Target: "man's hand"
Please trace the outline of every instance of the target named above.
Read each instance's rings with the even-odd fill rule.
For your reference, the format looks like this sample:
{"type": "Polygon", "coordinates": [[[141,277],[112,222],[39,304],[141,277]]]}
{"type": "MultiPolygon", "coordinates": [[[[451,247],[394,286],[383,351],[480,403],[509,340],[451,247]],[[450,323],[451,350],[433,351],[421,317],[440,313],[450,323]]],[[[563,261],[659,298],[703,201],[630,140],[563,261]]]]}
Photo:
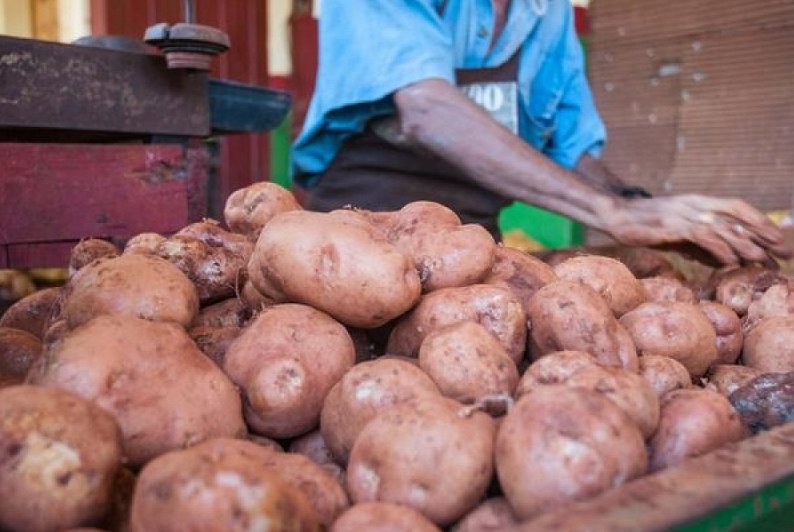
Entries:
{"type": "Polygon", "coordinates": [[[604,228],[620,243],[630,245],[661,245],[682,242],[690,242],[706,250],[723,264],[734,264],[746,261],[766,262],[770,257],[790,257],[791,252],[784,242],[782,231],[760,212],[742,200],[717,198],[699,195],[682,195],[676,196],[618,201],[614,210],[604,214],[604,228]]]}

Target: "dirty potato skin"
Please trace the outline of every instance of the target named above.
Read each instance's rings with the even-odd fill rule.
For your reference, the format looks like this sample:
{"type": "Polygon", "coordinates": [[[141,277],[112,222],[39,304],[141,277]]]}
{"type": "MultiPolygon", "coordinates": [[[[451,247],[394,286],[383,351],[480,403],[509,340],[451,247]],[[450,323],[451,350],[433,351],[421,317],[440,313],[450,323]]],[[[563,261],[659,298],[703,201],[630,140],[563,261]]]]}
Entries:
{"type": "Polygon", "coordinates": [[[183,329],[175,324],[154,322],[123,316],[101,316],[74,330],[51,348],[30,371],[29,382],[53,388],[61,388],[78,394],[113,414],[122,430],[124,449],[131,465],[138,466],[167,451],[191,445],[212,437],[242,435],[245,431],[239,394],[227,377],[201,352],[183,329]]]}
{"type": "Polygon", "coordinates": [[[614,317],[611,310],[604,300],[591,288],[583,283],[561,280],[550,284],[540,289],[532,299],[528,316],[532,339],[532,357],[537,359],[551,352],[567,350],[585,351],[593,355],[600,365],[621,367],[636,372],[638,368],[637,354],[629,334],[614,317]]]}
{"type": "Polygon", "coordinates": [[[355,352],[353,342],[344,326],[326,314],[305,305],[285,304],[269,307],[261,312],[227,350],[224,360],[224,370],[244,394],[244,408],[246,419],[252,430],[260,434],[275,438],[285,438],[297,436],[316,428],[324,401],[329,391],[355,362],[355,352]]]}
{"type": "Polygon", "coordinates": [[[504,497],[494,497],[486,500],[465,516],[453,529],[454,532],[501,532],[506,530],[510,530],[520,524],[518,519],[507,501],[504,497]]]}
{"type": "Polygon", "coordinates": [[[222,369],[226,353],[231,345],[241,333],[242,328],[234,326],[214,327],[202,326],[198,326],[190,329],[188,333],[201,351],[220,368],[222,369]]]}
{"type": "Polygon", "coordinates": [[[438,388],[426,373],[410,362],[397,358],[380,358],[371,361],[360,363],[351,368],[329,392],[323,405],[320,421],[321,432],[325,441],[337,462],[343,465],[347,463],[353,445],[362,429],[379,413],[388,407],[427,395],[435,397],[440,395],[438,388]]]}
{"type": "Polygon", "coordinates": [[[794,314],[794,282],[790,281],[789,282],[775,285],[771,287],[749,305],[744,329],[749,332],[753,327],[767,318],[778,317],[786,317],[794,314]]]}
{"type": "Polygon", "coordinates": [[[599,365],[592,355],[583,351],[559,351],[550,353],[533,362],[522,375],[515,393],[516,397],[529,393],[533,387],[542,385],[563,383],[576,373],[585,368],[599,365]]]}
{"type": "Polygon", "coordinates": [[[725,444],[742,439],[746,435],[745,430],[736,411],[725,397],[716,392],[704,389],[689,389],[672,391],[663,397],[659,427],[650,442],[650,471],[657,471],[680,463],[687,458],[700,455],[720,447],[725,444]]]}
{"type": "Polygon", "coordinates": [[[433,332],[427,336],[420,347],[418,359],[420,368],[428,374],[438,386],[442,394],[463,403],[473,403],[484,396],[493,395],[512,395],[519,377],[516,365],[496,338],[482,326],[473,322],[462,322],[433,332]]]}
{"type": "Polygon", "coordinates": [[[119,255],[120,251],[113,243],[99,239],[86,239],[81,241],[73,247],[70,253],[70,258],[68,266],[68,271],[69,277],[73,276],[76,272],[86,265],[101,257],[114,257],[119,255]]]}
{"type": "Polygon", "coordinates": [[[339,517],[330,528],[330,532],[359,532],[369,530],[373,531],[378,530],[386,532],[441,532],[439,528],[420,513],[408,506],[383,502],[369,502],[354,505],[339,517]]]}
{"type": "Polygon", "coordinates": [[[256,289],[266,297],[279,302],[291,301],[312,306],[329,314],[346,325],[364,328],[378,327],[406,312],[418,301],[421,291],[420,279],[411,259],[403,254],[393,245],[362,215],[352,211],[336,211],[329,213],[295,211],[276,215],[261,232],[248,267],[249,276],[256,289]]]}
{"type": "Polygon", "coordinates": [[[764,320],[754,327],[746,336],[742,356],[743,362],[746,366],[757,369],[763,373],[782,373],[794,371],[794,315],[785,317],[774,317],[764,320]]]}
{"type": "Polygon", "coordinates": [[[37,337],[23,330],[0,327],[0,387],[15,384],[23,383],[30,367],[40,356],[42,349],[42,343],[37,337]]]}
{"type": "Polygon", "coordinates": [[[702,310],[696,305],[675,302],[673,303],[646,303],[623,316],[620,321],[630,334],[639,355],[657,355],[668,356],[681,362],[693,377],[703,376],[710,365],[717,361],[717,339],[715,329],[702,310]]]}
{"type": "Polygon", "coordinates": [[[498,431],[495,451],[497,475],[506,497],[519,519],[530,519],[548,508],[559,507],[569,502],[585,499],[644,474],[647,466],[647,457],[642,434],[623,411],[607,398],[594,391],[562,385],[539,386],[519,399],[504,419],[498,431]]]}
{"type": "Polygon", "coordinates": [[[712,389],[725,396],[728,397],[737,389],[755,378],[763,374],[760,370],[746,366],[729,364],[720,364],[712,367],[709,372],[707,388],[712,389]]]}
{"type": "Polygon", "coordinates": [[[552,268],[536,257],[518,250],[498,245],[495,255],[495,262],[491,272],[481,281],[485,284],[491,284],[508,288],[519,298],[526,314],[529,307],[529,301],[540,288],[556,280],[557,277],[552,268]]]}
{"type": "Polygon", "coordinates": [[[616,259],[598,256],[583,256],[572,258],[556,266],[553,271],[559,279],[584,283],[591,287],[606,301],[613,313],[617,318],[646,301],[647,297],[641,283],[629,270],[626,266],[616,259]]]}
{"type": "Polygon", "coordinates": [[[111,488],[122,459],[121,437],[117,424],[109,414],[82,398],[66,391],[26,385],[0,388],[0,514],[0,529],[32,531],[60,530],[97,523],[109,509],[111,501],[111,488]]]}
{"type": "Polygon", "coordinates": [[[717,358],[714,364],[734,364],[740,355],[743,343],[744,337],[742,329],[742,322],[736,313],[728,307],[719,303],[708,301],[700,301],[699,306],[714,327],[717,337],[717,358]]]}
{"type": "Polygon", "coordinates": [[[245,235],[250,239],[255,241],[263,227],[277,214],[301,209],[293,194],[279,185],[271,182],[259,182],[233,192],[227,199],[224,210],[224,218],[231,231],[245,235]]]}
{"type": "Polygon", "coordinates": [[[742,317],[746,314],[751,303],[759,298],[768,289],[776,284],[785,283],[785,279],[777,272],[768,270],[760,266],[745,266],[716,272],[711,282],[716,287],[715,300],[729,307],[742,317]]]}
{"type": "Polygon", "coordinates": [[[280,478],[276,473],[261,467],[261,457],[277,454],[243,440],[215,439],[187,449],[169,452],[149,462],[141,471],[133,498],[130,523],[132,532],[202,530],[244,531],[258,529],[312,532],[322,530],[317,515],[303,494],[280,478]]]}
{"type": "Polygon", "coordinates": [[[245,302],[238,298],[234,297],[206,306],[200,310],[196,319],[193,324],[194,326],[219,327],[244,327],[253,314],[253,311],[245,302]]]}
{"type": "Polygon", "coordinates": [[[28,332],[41,339],[50,325],[60,314],[62,298],[62,289],[58,286],[37,291],[15,302],[0,317],[0,327],[19,329],[28,332]]]}
{"type": "Polygon", "coordinates": [[[657,355],[644,355],[639,358],[640,370],[640,374],[649,384],[654,390],[658,397],[663,397],[666,393],[677,389],[688,388],[692,386],[692,379],[686,367],[678,361],[670,357],[657,355]]]}
{"type": "Polygon", "coordinates": [[[357,503],[378,501],[405,504],[415,509],[439,526],[450,525],[474,507],[485,493],[493,473],[493,444],[495,424],[491,417],[481,412],[473,412],[468,418],[460,414],[461,405],[450,399],[438,396],[418,399],[399,404],[383,411],[364,427],[356,440],[351,453],[347,473],[348,488],[352,499],[357,503]]]}
{"type": "Polygon", "coordinates": [[[157,233],[148,232],[139,234],[129,239],[124,247],[123,254],[154,254],[159,245],[166,240],[166,237],[157,233]]]}
{"type": "Polygon", "coordinates": [[[685,285],[680,281],[676,279],[667,277],[653,277],[639,280],[645,291],[648,302],[664,303],[671,302],[678,302],[694,304],[697,303],[697,298],[693,290],[685,285]]]}
{"type": "Polygon", "coordinates": [[[341,466],[337,464],[331,451],[325,441],[320,430],[315,430],[292,441],[287,451],[305,456],[331,474],[339,483],[343,487],[346,485],[345,472],[341,466]]]}
{"type": "Polygon", "coordinates": [[[427,335],[440,328],[464,321],[473,321],[483,326],[497,338],[516,364],[523,358],[526,345],[526,318],[520,300],[508,289],[492,285],[477,284],[466,287],[441,289],[424,296],[416,307],[399,321],[390,334],[387,346],[386,353],[413,357],[417,356],[421,345],[427,335]]]}

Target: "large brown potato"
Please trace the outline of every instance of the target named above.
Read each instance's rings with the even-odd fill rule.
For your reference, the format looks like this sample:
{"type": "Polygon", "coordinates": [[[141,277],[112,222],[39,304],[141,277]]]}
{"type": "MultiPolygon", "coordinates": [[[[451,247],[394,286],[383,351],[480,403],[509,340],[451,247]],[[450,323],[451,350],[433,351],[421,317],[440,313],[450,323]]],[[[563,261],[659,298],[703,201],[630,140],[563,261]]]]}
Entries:
{"type": "Polygon", "coordinates": [[[257,290],[265,296],[276,301],[290,301],[307,304],[325,312],[347,325],[365,328],[378,327],[409,310],[418,300],[421,290],[420,278],[410,258],[406,257],[360,214],[352,211],[336,211],[332,213],[318,213],[303,211],[281,213],[273,218],[261,232],[248,267],[249,275],[257,290]]]}
{"type": "Polygon", "coordinates": [[[21,385],[0,389],[0,530],[48,531],[93,524],[103,517],[110,507],[112,483],[121,463],[122,455],[119,428],[110,415],[82,398],[68,392],[34,386],[21,385]]]}
{"type": "Polygon", "coordinates": [[[354,363],[355,355],[353,343],[345,327],[324,313],[304,305],[284,304],[264,309],[251,323],[227,350],[224,360],[224,370],[235,383],[242,388],[245,399],[245,416],[252,430],[263,435],[276,438],[294,437],[305,433],[317,427],[322,406],[328,392],[354,363]]]}
{"type": "Polygon", "coordinates": [[[232,231],[246,235],[252,240],[256,240],[262,228],[277,214],[301,209],[293,194],[276,183],[268,182],[258,182],[233,192],[227,199],[224,210],[224,218],[228,226],[232,231]]]}
{"type": "Polygon", "coordinates": [[[785,278],[780,276],[778,272],[768,270],[760,266],[747,266],[720,271],[716,273],[710,282],[716,287],[715,296],[716,301],[729,307],[740,316],[744,316],[747,312],[750,304],[759,298],[766,290],[772,286],[786,282],[785,278]]]}
{"type": "Polygon", "coordinates": [[[794,421],[794,372],[761,375],[751,380],[733,392],[729,397],[730,402],[737,410],[745,426],[754,433],[772,428],[776,426],[794,421]]]}
{"type": "Polygon", "coordinates": [[[556,266],[554,272],[560,280],[583,282],[595,290],[606,302],[615,316],[619,317],[643,303],[647,297],[640,281],[631,273],[627,267],[618,260],[606,257],[594,256],[583,256],[572,258],[556,266]]]}
{"type": "Polygon", "coordinates": [[[704,313],[698,306],[685,303],[672,303],[646,303],[623,316],[620,321],[632,337],[638,353],[642,356],[649,355],[658,355],[671,357],[682,363],[694,378],[704,375],[709,366],[717,360],[717,341],[715,329],[704,313]]]}
{"type": "Polygon", "coordinates": [[[242,328],[234,326],[214,327],[198,326],[190,329],[188,333],[201,351],[220,368],[223,368],[226,353],[231,345],[242,332],[242,328]]]}
{"type": "Polygon", "coordinates": [[[512,395],[519,377],[516,365],[496,338],[482,326],[473,322],[461,322],[430,333],[422,343],[419,353],[419,365],[435,382],[442,394],[463,403],[473,403],[484,396],[493,395],[512,395]]]}
{"type": "Polygon", "coordinates": [[[421,514],[408,506],[383,502],[369,502],[354,505],[344,513],[336,520],[331,528],[331,532],[359,532],[366,531],[397,532],[440,532],[439,528],[421,514]]]}
{"type": "Polygon", "coordinates": [[[320,425],[322,434],[335,459],[341,464],[346,464],[355,441],[362,429],[380,412],[390,406],[426,395],[436,396],[440,395],[437,386],[423,371],[409,362],[396,358],[380,358],[375,360],[358,364],[349,370],[329,392],[322,408],[320,425]]]}
{"type": "Polygon", "coordinates": [[[378,501],[405,504],[419,511],[439,526],[449,525],[473,508],[485,493],[493,473],[493,444],[495,424],[491,417],[481,412],[474,412],[468,417],[461,415],[459,403],[441,396],[426,397],[402,403],[385,410],[364,427],[355,442],[350,457],[347,474],[348,488],[355,503],[378,501]]]}
{"type": "Polygon", "coordinates": [[[125,453],[131,465],[140,465],[166,451],[191,445],[212,437],[241,435],[245,431],[239,394],[227,377],[200,351],[182,328],[173,323],[160,323],[123,316],[100,316],[73,331],[51,348],[31,370],[29,378],[33,383],[69,390],[90,400],[114,415],[122,430],[125,453]]]}
{"type": "Polygon", "coordinates": [[[526,314],[529,307],[529,302],[537,290],[549,283],[555,281],[557,277],[552,268],[539,259],[527,253],[514,249],[498,245],[495,256],[496,260],[491,271],[482,282],[486,284],[492,284],[508,288],[519,298],[526,314]]]}
{"type": "Polygon", "coordinates": [[[601,365],[624,367],[631,371],[637,371],[638,367],[637,355],[629,334],[614,317],[608,305],[593,289],[583,283],[568,281],[556,281],[540,289],[530,302],[529,319],[533,344],[532,354],[535,359],[552,352],[567,350],[585,351],[593,355],[601,365]]]}
{"type": "Polygon", "coordinates": [[[0,327],[5,327],[23,330],[32,334],[41,340],[47,329],[60,313],[61,309],[62,289],[58,286],[37,291],[17,301],[6,310],[0,317],[0,327]]]}
{"type": "Polygon", "coordinates": [[[133,499],[130,524],[132,532],[203,530],[236,531],[269,530],[309,532],[321,530],[317,515],[301,492],[261,465],[261,457],[278,454],[251,443],[240,440],[216,439],[187,449],[170,452],[150,461],[140,474],[133,499]]]}
{"type": "Polygon", "coordinates": [[[747,315],[745,326],[745,330],[749,331],[756,325],[767,318],[778,317],[785,317],[794,314],[794,282],[789,282],[781,284],[777,284],[771,287],[749,305],[747,315]]]}
{"type": "Polygon", "coordinates": [[[639,476],[646,471],[647,457],[642,434],[623,411],[607,398],[594,391],[562,385],[540,386],[520,398],[504,419],[497,434],[495,454],[497,475],[506,497],[519,519],[528,519],[548,508],[560,507],[566,503],[587,498],[639,476]]]}
{"type": "Polygon", "coordinates": [[[4,327],[0,327],[0,387],[15,384],[23,383],[31,366],[40,356],[42,349],[42,343],[37,337],[23,330],[4,327]]]}
{"type": "Polygon", "coordinates": [[[495,497],[486,500],[465,516],[453,529],[454,532],[501,532],[514,529],[519,525],[519,521],[506,499],[503,497],[495,497]]]}
{"type": "Polygon", "coordinates": [[[747,366],[727,364],[714,365],[709,371],[708,380],[708,388],[728,397],[737,389],[755,378],[763,374],[760,370],[747,366]]]}
{"type": "Polygon", "coordinates": [[[466,287],[441,289],[424,296],[415,309],[400,320],[390,334],[387,346],[387,353],[414,357],[418,355],[419,349],[426,336],[437,329],[464,321],[473,321],[483,326],[497,338],[508,353],[513,361],[517,363],[523,358],[526,344],[526,318],[520,300],[508,289],[492,285],[479,284],[466,287]]]}
{"type": "Polygon", "coordinates": [[[678,361],[670,357],[657,355],[644,355],[639,358],[640,374],[650,385],[654,390],[659,398],[672,390],[691,387],[692,385],[692,379],[686,367],[678,361]]]}
{"type": "Polygon", "coordinates": [[[114,257],[119,255],[120,251],[113,243],[99,239],[86,239],[81,241],[72,248],[68,268],[68,273],[70,278],[79,270],[86,265],[101,257],[114,257]]]}
{"type": "Polygon", "coordinates": [[[794,371],[794,315],[786,317],[773,317],[762,321],[747,334],[744,345],[742,358],[745,365],[757,369],[763,373],[781,373],[794,371]]]}
{"type": "Polygon", "coordinates": [[[522,375],[515,393],[516,397],[526,394],[533,388],[539,385],[563,383],[576,373],[584,368],[598,365],[596,359],[588,353],[581,351],[560,351],[550,353],[533,362],[522,375]]]}
{"type": "Polygon", "coordinates": [[[677,279],[665,277],[652,277],[650,278],[645,278],[640,281],[646,294],[648,302],[664,303],[671,302],[678,302],[694,304],[698,301],[694,291],[677,279]]]}
{"type": "Polygon", "coordinates": [[[633,275],[640,279],[659,277],[674,278],[680,276],[673,263],[662,254],[657,251],[638,247],[626,247],[618,246],[611,255],[626,265],[633,275]]]}
{"type": "Polygon", "coordinates": [[[128,240],[123,251],[124,255],[129,253],[133,254],[137,253],[142,254],[154,254],[159,245],[167,239],[165,237],[159,234],[149,232],[136,235],[128,240]]]}
{"type": "Polygon", "coordinates": [[[253,315],[253,311],[245,302],[238,298],[233,297],[211,305],[206,306],[200,310],[193,324],[196,327],[202,326],[215,328],[222,327],[244,327],[253,315]]]}
{"type": "Polygon", "coordinates": [[[119,257],[99,259],[79,270],[66,286],[63,316],[72,328],[84,323],[97,316],[110,314],[148,319],[153,321],[174,322],[184,326],[190,325],[198,311],[198,298],[196,289],[189,279],[175,266],[161,258],[142,254],[126,254],[119,257]]]}
{"type": "Polygon", "coordinates": [[[650,442],[650,469],[654,471],[675,465],[690,457],[697,456],[744,437],[745,431],[737,413],[725,397],[710,390],[692,388],[672,391],[663,397],[659,427],[650,442]]]}
{"type": "Polygon", "coordinates": [[[735,363],[741,352],[744,337],[742,330],[742,323],[740,319],[733,310],[726,306],[719,303],[708,301],[700,301],[699,306],[714,327],[717,337],[717,358],[713,364],[731,364],[735,363]]]}

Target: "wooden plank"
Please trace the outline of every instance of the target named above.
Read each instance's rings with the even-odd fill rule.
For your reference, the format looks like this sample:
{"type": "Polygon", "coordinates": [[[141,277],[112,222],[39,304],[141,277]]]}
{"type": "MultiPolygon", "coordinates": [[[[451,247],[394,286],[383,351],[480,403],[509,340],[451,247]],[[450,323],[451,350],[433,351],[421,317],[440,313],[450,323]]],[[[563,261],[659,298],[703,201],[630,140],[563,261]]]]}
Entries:
{"type": "Polygon", "coordinates": [[[628,531],[667,529],[703,515],[778,480],[794,475],[794,422],[687,461],[678,466],[636,480],[606,492],[599,496],[554,510],[528,522],[519,529],[523,532],[554,530],[628,531]]]}
{"type": "Polygon", "coordinates": [[[49,268],[64,268],[68,266],[71,250],[80,240],[73,241],[59,242],[48,242],[24,244],[14,244],[7,246],[8,252],[8,267],[14,269],[49,268]]]}
{"type": "MultiPolygon", "coordinates": [[[[180,145],[129,145],[27,144],[0,144],[0,238],[0,244],[75,240],[88,237],[128,237],[141,232],[150,231],[166,233],[178,230],[190,221],[188,206],[188,179],[194,183],[206,176],[197,167],[206,159],[196,159],[191,169],[180,145]]],[[[193,217],[198,218],[200,207],[194,207],[193,217]]]]}
{"type": "Polygon", "coordinates": [[[7,37],[0,37],[0,130],[12,128],[81,131],[153,135],[205,136],[210,133],[207,78],[205,73],[168,70],[163,58],[151,55],[7,37]]]}
{"type": "Polygon", "coordinates": [[[9,268],[8,263],[8,255],[7,246],[1,245],[0,246],[0,269],[9,268]]]}

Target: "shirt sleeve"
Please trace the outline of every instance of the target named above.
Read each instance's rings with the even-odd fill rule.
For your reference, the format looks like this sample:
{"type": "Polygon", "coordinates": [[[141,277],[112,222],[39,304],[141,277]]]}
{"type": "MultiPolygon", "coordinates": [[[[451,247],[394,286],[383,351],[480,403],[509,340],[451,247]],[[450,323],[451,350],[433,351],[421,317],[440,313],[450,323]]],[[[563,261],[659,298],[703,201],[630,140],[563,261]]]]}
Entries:
{"type": "Polygon", "coordinates": [[[563,40],[565,48],[564,56],[566,84],[557,112],[557,122],[547,154],[560,164],[568,168],[573,168],[585,152],[595,158],[600,157],[606,138],[606,128],[596,108],[588,82],[586,78],[584,56],[581,45],[578,40],[571,15],[568,19],[563,40]]]}

